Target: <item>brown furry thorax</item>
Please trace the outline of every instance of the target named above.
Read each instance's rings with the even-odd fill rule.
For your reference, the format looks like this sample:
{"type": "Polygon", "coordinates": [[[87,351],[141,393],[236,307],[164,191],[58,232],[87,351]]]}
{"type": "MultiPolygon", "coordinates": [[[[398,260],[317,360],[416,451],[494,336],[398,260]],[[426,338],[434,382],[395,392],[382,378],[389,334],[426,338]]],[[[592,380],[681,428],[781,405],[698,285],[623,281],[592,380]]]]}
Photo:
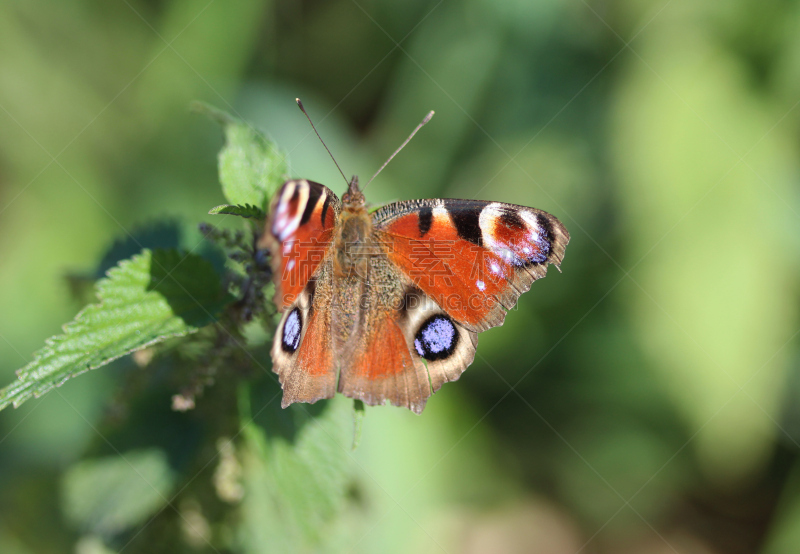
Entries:
{"type": "Polygon", "coordinates": [[[340,217],[340,224],[337,230],[335,240],[337,254],[334,261],[335,271],[338,276],[351,275],[366,275],[371,247],[372,222],[366,206],[365,198],[358,186],[358,177],[354,175],[348,186],[348,190],[342,197],[343,208],[340,217]]]}

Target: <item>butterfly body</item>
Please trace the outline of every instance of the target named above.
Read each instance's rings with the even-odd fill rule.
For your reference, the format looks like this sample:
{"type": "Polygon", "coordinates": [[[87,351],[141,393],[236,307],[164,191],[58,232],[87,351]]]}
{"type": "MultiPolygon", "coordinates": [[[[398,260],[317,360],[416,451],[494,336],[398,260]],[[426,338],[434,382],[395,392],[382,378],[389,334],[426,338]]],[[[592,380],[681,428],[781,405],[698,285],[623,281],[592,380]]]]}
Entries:
{"type": "Polygon", "coordinates": [[[305,180],[288,180],[276,194],[261,244],[272,251],[276,288],[275,303],[283,312],[272,347],[273,367],[284,389],[283,407],[295,402],[312,402],[341,393],[373,405],[388,402],[421,413],[429,396],[445,383],[456,379],[474,359],[478,333],[502,323],[506,313],[534,280],[544,276],[548,263],[560,264],[570,235],[555,217],[535,209],[494,202],[438,199],[397,202],[370,213],[355,176],[341,200],[323,185],[305,180]]]}
{"type": "Polygon", "coordinates": [[[372,253],[375,249],[373,244],[372,229],[372,222],[367,209],[364,196],[357,189],[357,179],[353,179],[349,192],[343,196],[340,223],[336,231],[334,243],[335,259],[335,274],[342,279],[354,272],[363,279],[367,279],[367,267],[372,253]]]}

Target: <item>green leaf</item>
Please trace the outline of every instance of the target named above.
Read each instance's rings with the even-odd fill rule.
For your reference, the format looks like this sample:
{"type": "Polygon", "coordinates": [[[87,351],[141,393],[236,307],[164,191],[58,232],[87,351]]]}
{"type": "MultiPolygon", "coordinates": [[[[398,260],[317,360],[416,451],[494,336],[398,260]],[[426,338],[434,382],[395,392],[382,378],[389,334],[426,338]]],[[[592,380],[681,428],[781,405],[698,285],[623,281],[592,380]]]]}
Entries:
{"type": "Polygon", "coordinates": [[[286,154],[280,151],[277,146],[249,124],[212,107],[201,103],[194,103],[194,110],[205,114],[223,125],[227,142],[219,154],[219,176],[225,198],[233,205],[252,205],[265,209],[268,201],[285,179],[287,171],[286,154]]]}
{"type": "Polygon", "coordinates": [[[277,402],[269,402],[264,411],[274,411],[275,422],[288,416],[294,421],[293,432],[280,434],[277,429],[268,429],[251,422],[243,428],[244,441],[240,453],[243,467],[244,487],[247,492],[242,504],[242,521],[239,533],[242,551],[254,553],[284,551],[294,552],[327,551],[333,541],[331,534],[346,505],[348,485],[352,483],[351,437],[349,436],[352,401],[341,397],[313,406],[294,406],[280,414],[277,402]]]}
{"type": "Polygon", "coordinates": [[[109,536],[131,528],[143,522],[167,503],[175,480],[165,453],[157,448],[138,451],[129,451],[117,456],[81,461],[67,470],[62,479],[62,509],[67,518],[80,529],[104,536],[109,536]]]}
{"type": "Polygon", "coordinates": [[[213,208],[207,212],[211,215],[234,215],[246,218],[251,218],[261,220],[265,220],[266,214],[260,208],[248,204],[242,205],[234,205],[224,204],[213,208]]]}
{"type": "Polygon", "coordinates": [[[97,295],[100,302],[85,308],[64,329],[65,333],[48,339],[44,348],[36,353],[34,360],[18,372],[18,380],[0,391],[0,410],[12,403],[17,407],[32,396],[39,396],[75,376],[108,363],[130,352],[172,337],[187,335],[212,322],[224,305],[233,299],[223,290],[218,276],[210,263],[201,257],[172,250],[146,250],[110,270],[107,277],[97,282],[97,295]]]}

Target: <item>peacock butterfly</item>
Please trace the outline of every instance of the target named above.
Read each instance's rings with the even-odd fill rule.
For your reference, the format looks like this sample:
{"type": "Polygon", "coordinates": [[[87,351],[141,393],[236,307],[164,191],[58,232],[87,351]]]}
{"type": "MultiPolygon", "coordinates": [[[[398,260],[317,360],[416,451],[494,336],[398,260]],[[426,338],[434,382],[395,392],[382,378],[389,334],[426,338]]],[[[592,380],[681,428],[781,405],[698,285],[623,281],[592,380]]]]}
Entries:
{"type": "MultiPolygon", "coordinates": [[[[271,251],[276,293],[274,302],[282,314],[270,353],[283,390],[282,406],[333,397],[336,391],[374,406],[388,401],[421,414],[428,398],[446,382],[456,380],[474,359],[479,333],[502,323],[507,312],[535,280],[545,276],[548,264],[560,265],[570,236],[556,217],[537,209],[491,201],[447,199],[412,200],[392,203],[370,213],[355,175],[341,200],[326,186],[306,179],[286,180],[273,199],[269,217],[259,245],[271,251]]],[[[393,155],[388,162],[433,115],[432,111],[393,155]]]]}

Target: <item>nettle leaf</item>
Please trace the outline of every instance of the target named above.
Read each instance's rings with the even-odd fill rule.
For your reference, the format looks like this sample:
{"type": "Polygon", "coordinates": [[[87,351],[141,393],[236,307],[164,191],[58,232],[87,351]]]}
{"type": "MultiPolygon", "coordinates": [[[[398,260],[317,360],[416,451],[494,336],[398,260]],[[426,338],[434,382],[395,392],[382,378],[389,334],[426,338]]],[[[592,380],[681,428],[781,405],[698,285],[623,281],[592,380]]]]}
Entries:
{"type": "Polygon", "coordinates": [[[187,335],[212,322],[225,304],[233,300],[225,291],[211,263],[197,255],[185,254],[175,250],[143,250],[141,254],[122,262],[108,272],[108,276],[97,283],[98,304],[88,306],[63,328],[66,333],[48,339],[44,348],[37,352],[33,361],[17,372],[18,380],[0,391],[0,410],[12,403],[16,407],[33,396],[38,397],[72,377],[104,365],[126,354],[171,337],[187,335]]]}
{"type": "Polygon", "coordinates": [[[225,198],[233,205],[253,205],[264,209],[269,199],[282,183],[287,172],[286,154],[251,125],[205,104],[195,102],[194,109],[207,115],[223,125],[227,142],[219,154],[219,176],[225,198]]]}
{"type": "Polygon", "coordinates": [[[142,523],[167,503],[175,482],[175,476],[163,451],[158,448],[126,452],[120,455],[82,461],[69,468],[62,478],[62,510],[67,517],[77,528],[104,536],[111,536],[142,523]]]}
{"type": "MultiPolygon", "coordinates": [[[[294,416],[291,433],[279,434],[276,429],[266,429],[255,423],[247,423],[243,430],[244,440],[240,452],[243,468],[243,483],[247,492],[242,504],[242,519],[238,535],[243,552],[260,552],[265,544],[270,545],[270,551],[308,552],[321,550],[321,546],[332,538],[330,534],[333,524],[346,508],[348,486],[353,480],[351,456],[351,425],[352,400],[339,397],[310,408],[302,406],[288,410],[279,416],[294,416]]],[[[273,408],[271,403],[265,410],[273,408]]]]}
{"type": "Polygon", "coordinates": [[[233,215],[260,220],[267,218],[265,212],[259,208],[248,204],[242,205],[234,205],[224,204],[213,208],[207,212],[211,215],[233,215]]]}

